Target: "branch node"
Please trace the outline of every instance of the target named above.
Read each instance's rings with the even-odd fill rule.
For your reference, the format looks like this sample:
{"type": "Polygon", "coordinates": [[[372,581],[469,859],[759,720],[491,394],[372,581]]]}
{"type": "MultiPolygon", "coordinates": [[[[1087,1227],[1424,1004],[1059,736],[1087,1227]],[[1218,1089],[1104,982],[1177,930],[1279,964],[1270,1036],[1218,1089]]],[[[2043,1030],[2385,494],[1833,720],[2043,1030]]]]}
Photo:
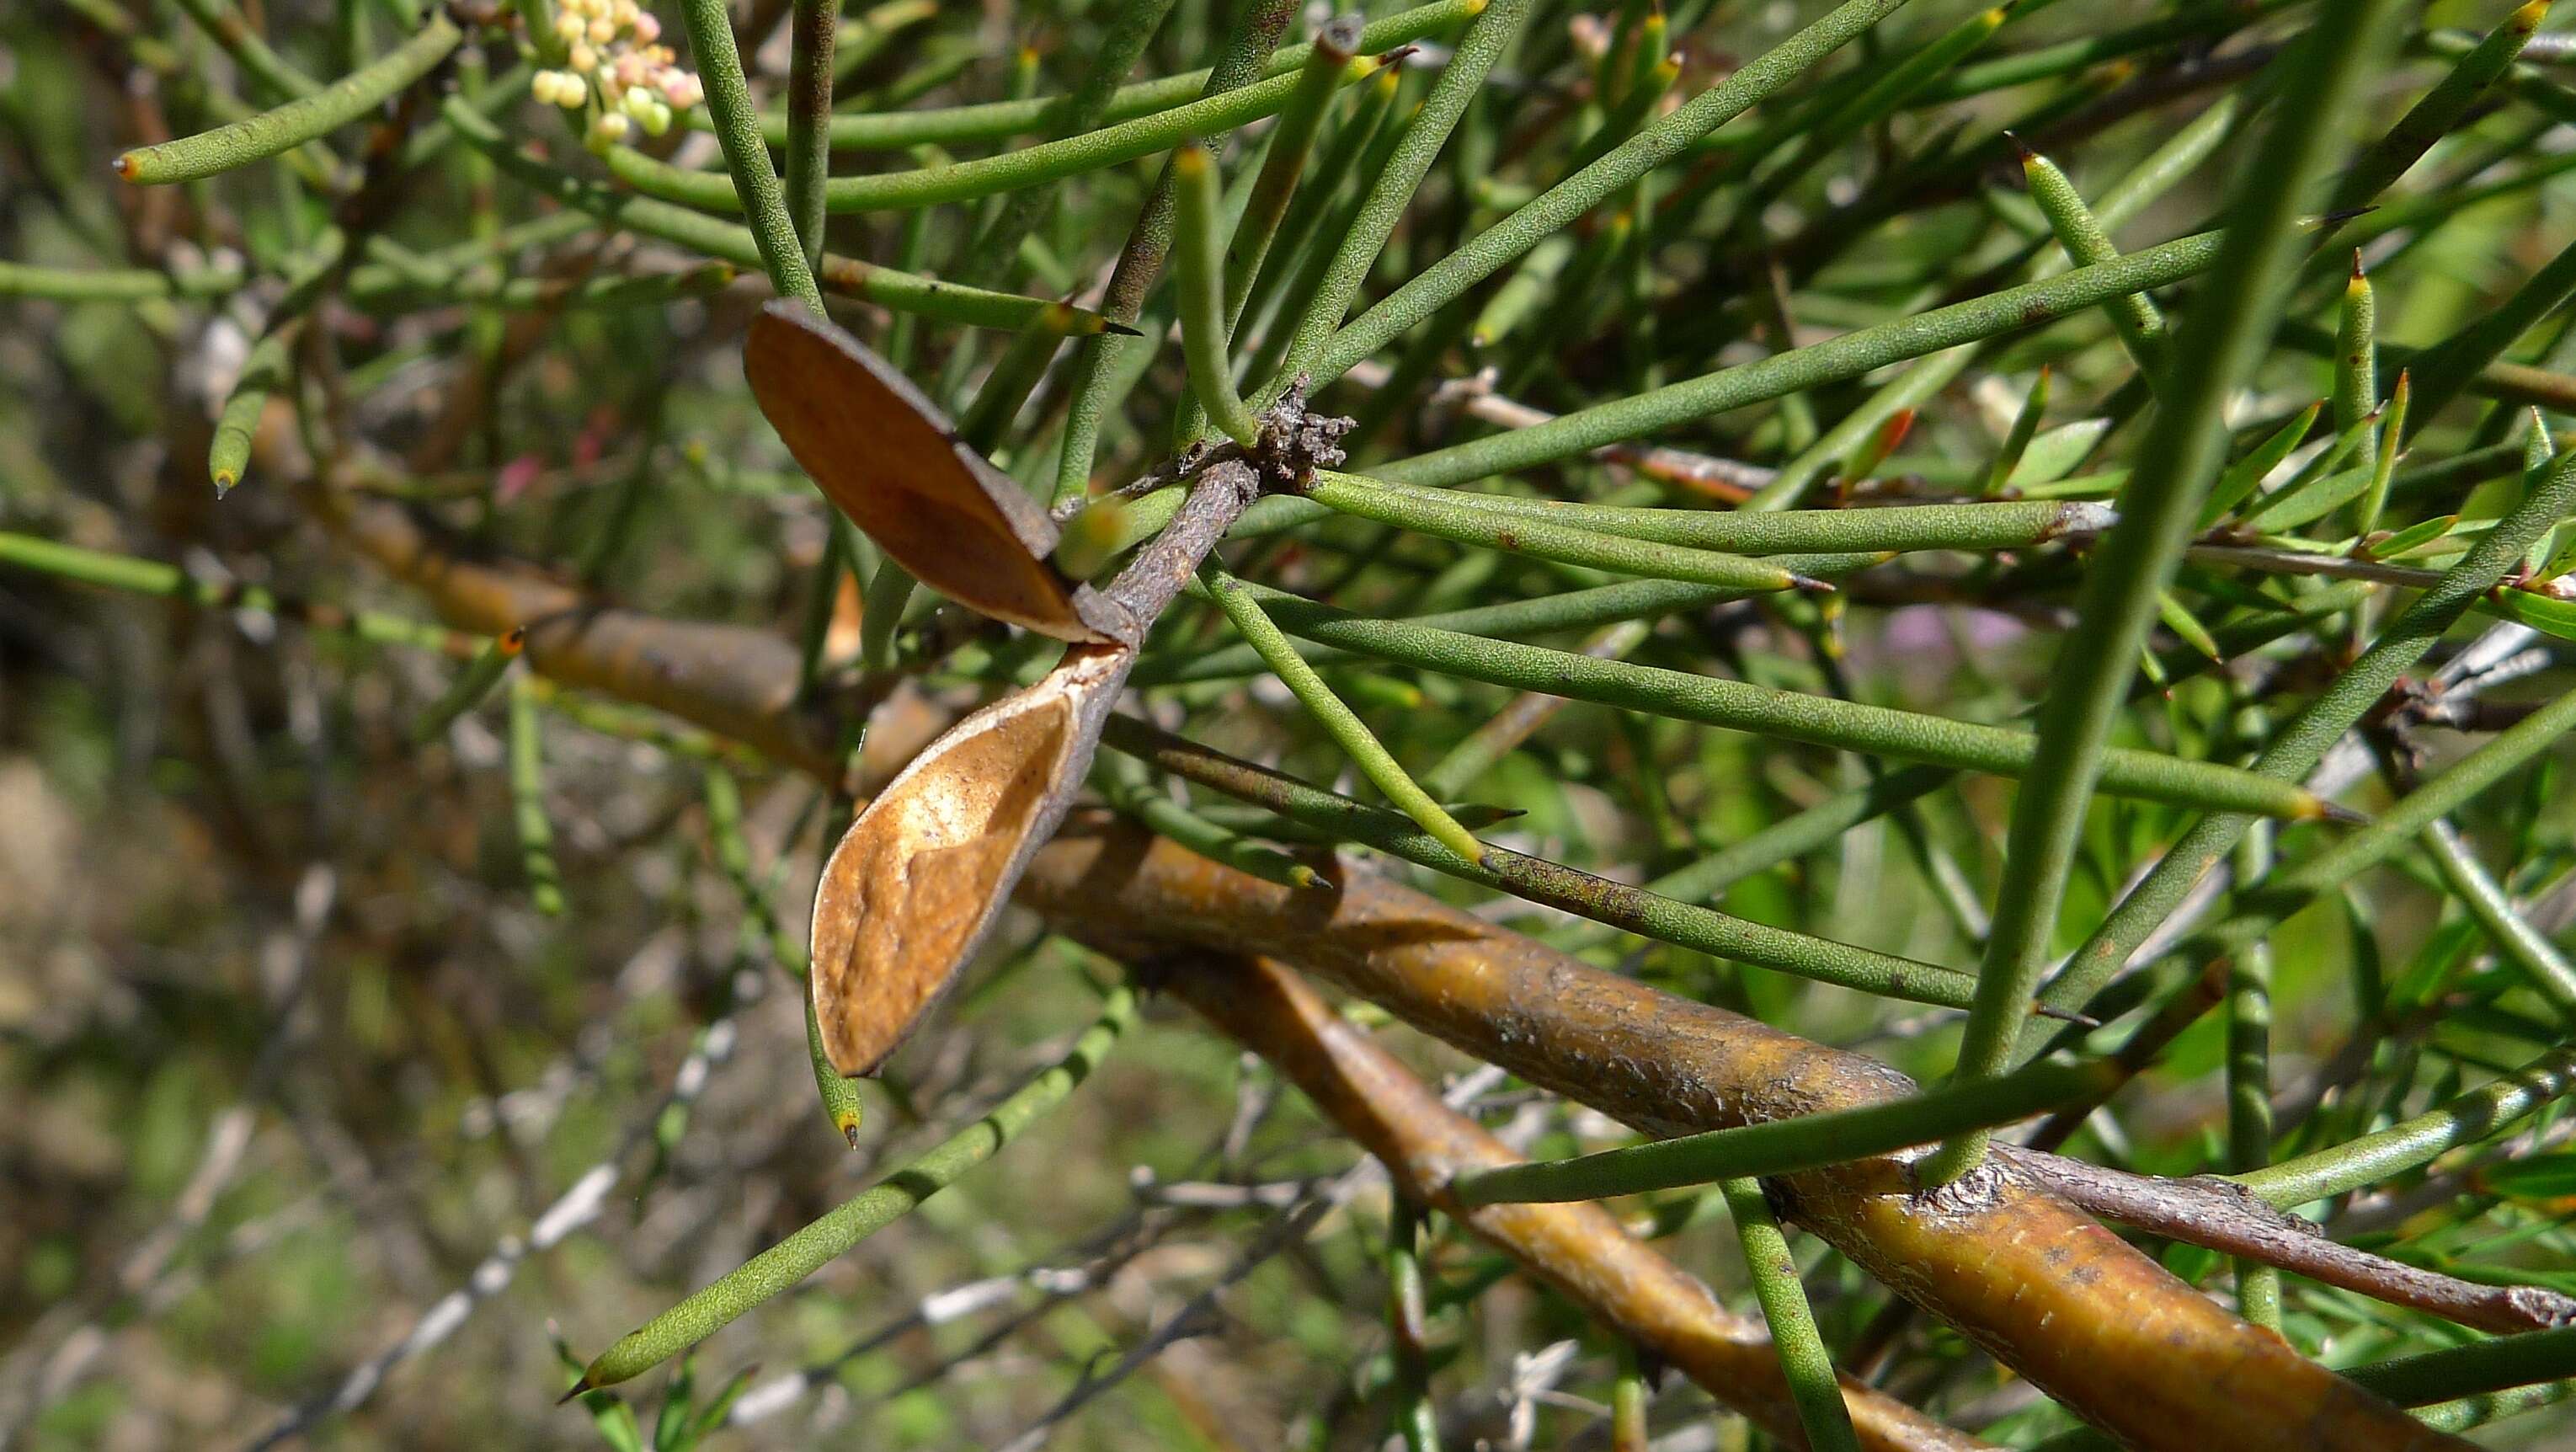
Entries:
{"type": "Polygon", "coordinates": [[[1310,375],[1301,374],[1274,404],[1262,414],[1257,456],[1263,468],[1265,489],[1274,490],[1302,487],[1317,470],[1336,468],[1346,460],[1340,441],[1355,425],[1354,418],[1310,412],[1307,403],[1310,375]]]}

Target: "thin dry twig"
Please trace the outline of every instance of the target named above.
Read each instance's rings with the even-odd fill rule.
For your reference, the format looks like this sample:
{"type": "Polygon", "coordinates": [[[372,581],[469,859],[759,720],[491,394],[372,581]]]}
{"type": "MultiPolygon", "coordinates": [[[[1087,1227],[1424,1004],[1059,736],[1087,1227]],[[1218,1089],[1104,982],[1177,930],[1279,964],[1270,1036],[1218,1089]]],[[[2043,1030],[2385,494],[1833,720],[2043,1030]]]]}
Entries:
{"type": "Polygon", "coordinates": [[[2508,1333],[2576,1324],[2576,1299],[2539,1286],[2484,1286],[2393,1260],[2331,1240],[2309,1222],[2276,1210],[2234,1182],[2208,1176],[2177,1178],[2134,1175],[2059,1156],[2014,1151],[2017,1167],[2071,1202],[2095,1214],[2151,1233],[2269,1265],[2386,1302],[2421,1310],[2476,1329],[2508,1333]]]}
{"type": "MultiPolygon", "coordinates": [[[[1716,1397],[1781,1437],[1800,1437],[1798,1417],[1765,1330],[1719,1305],[1704,1285],[1624,1230],[1601,1206],[1579,1203],[1460,1206],[1448,1188],[1461,1170],[1518,1162],[1520,1157],[1441,1100],[1288,970],[1274,962],[1194,959],[1169,974],[1170,990],[1225,1032],[1261,1054],[1386,1166],[1400,1192],[1433,1206],[1495,1244],[1607,1325],[1671,1362],[1716,1397]]],[[[1844,1395],[1865,1446],[1880,1449],[1968,1448],[1983,1445],[1847,1378],[1844,1395]]]]}
{"type": "MultiPolygon", "coordinates": [[[[656,1125],[672,1108],[694,1105],[718,1068],[730,1058],[738,1039],[735,1016],[729,1014],[708,1024],[674,1074],[670,1091],[625,1132],[613,1153],[587,1169],[533,1221],[526,1235],[505,1235],[494,1244],[463,1282],[419,1316],[402,1337],[346,1374],[331,1390],[302,1402],[248,1445],[248,1452],[259,1452],[299,1437],[323,1421],[362,1406],[404,1361],[431,1349],[453,1336],[480,1306],[507,1288],[529,1256],[549,1249],[600,1218],[625,1173],[623,1166],[639,1146],[650,1142],[656,1125]]],[[[761,980],[756,974],[743,974],[736,1009],[758,999],[761,980]]]]}
{"type": "MultiPolygon", "coordinates": [[[[1731,503],[1741,503],[1773,479],[1775,469],[1662,445],[1618,442],[1595,450],[1592,457],[1731,503]]],[[[1551,422],[1558,416],[1495,392],[1491,370],[1441,384],[1429,401],[1434,409],[1457,409],[1478,420],[1509,429],[1527,428],[1551,422]]],[[[1364,359],[1342,375],[1345,380],[1373,390],[1385,386],[1393,374],[1389,365],[1364,359]]]]}
{"type": "Polygon", "coordinates": [[[1325,1216],[1377,1181],[1376,1166],[1365,1164],[1342,1175],[1273,1216],[1252,1237],[1220,1276],[1164,1319],[1105,1370],[1084,1377],[1041,1417],[1002,1445],[1002,1452],[1038,1452],[1059,1424],[1182,1341],[1211,1333],[1219,1321],[1218,1298],[1261,1266],[1305,1237],[1325,1216]]]}

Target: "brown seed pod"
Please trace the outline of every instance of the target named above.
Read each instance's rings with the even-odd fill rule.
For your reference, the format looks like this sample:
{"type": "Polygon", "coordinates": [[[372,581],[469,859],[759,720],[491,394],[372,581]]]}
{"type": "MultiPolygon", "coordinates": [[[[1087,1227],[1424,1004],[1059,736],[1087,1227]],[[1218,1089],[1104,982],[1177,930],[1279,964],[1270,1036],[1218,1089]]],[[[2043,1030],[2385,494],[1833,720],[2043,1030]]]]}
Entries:
{"type": "Polygon", "coordinates": [[[793,301],[768,303],[749,330],[744,367],[756,399],[804,471],[857,526],[923,584],[979,613],[1074,643],[1133,641],[1140,631],[1127,610],[1089,587],[1069,580],[1051,561],[1058,529],[1021,486],[956,438],[948,421],[908,380],[849,334],[793,301]]]}
{"type": "Polygon", "coordinates": [[[969,716],[930,745],[854,821],[824,866],[812,921],[811,992],[826,1056],[842,1075],[872,1075],[937,1003],[985,937],[1030,856],[1052,835],[1087,771],[1100,729],[1135,658],[1130,649],[1114,645],[1074,649],[1044,679],[969,716]]]}
{"type": "Polygon", "coordinates": [[[811,934],[811,992],[824,1055],[842,1075],[872,1075],[932,1009],[982,942],[1032,854],[1051,836],[1082,781],[1142,634],[1257,491],[1258,478],[1240,461],[1212,466],[1197,477],[1179,515],[1106,593],[1070,581],[1052,561],[1058,529],[1018,485],[953,436],[949,424],[904,377],[844,332],[793,303],[773,302],[752,322],[744,367],[763,410],[804,469],[849,518],[924,584],[980,613],[1075,643],[1058,666],[1036,685],[981,709],[936,739],[861,812],[830,856],[817,891],[811,934]]]}

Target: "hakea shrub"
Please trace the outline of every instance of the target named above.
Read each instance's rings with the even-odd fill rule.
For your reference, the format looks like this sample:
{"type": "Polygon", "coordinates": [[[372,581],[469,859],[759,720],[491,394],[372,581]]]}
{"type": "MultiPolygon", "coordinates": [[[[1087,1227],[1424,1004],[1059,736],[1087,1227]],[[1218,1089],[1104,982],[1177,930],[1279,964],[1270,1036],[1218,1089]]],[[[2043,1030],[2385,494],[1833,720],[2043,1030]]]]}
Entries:
{"type": "Polygon", "coordinates": [[[79,1443],[109,1411],[168,1435],[381,1440],[789,1441],[846,1422],[868,1443],[2263,1448],[2554,1446],[2576,1375],[2569,955],[2576,465],[2552,424],[2576,405],[2566,42],[2548,11],[2375,0],[1772,4],[1091,5],[577,0],[146,6],[67,0],[68,28],[9,19],[8,351],[5,671],[56,707],[0,717],[82,860],[156,861],[69,928],[38,899],[0,909],[97,973],[24,1013],[1,1063],[55,1125],[135,1087],[193,1167],[124,1187],[101,1215],[30,1141],[29,1291],[0,1403],[37,1446],[79,1443]],[[126,1369],[177,1360],[226,1389],[205,1414],[126,1369]],[[226,906],[176,914],[150,896],[181,859],[226,906]],[[357,1275],[369,1315],[321,1314],[306,1289],[357,1275]],[[177,968],[101,950],[141,935],[177,968]]]}

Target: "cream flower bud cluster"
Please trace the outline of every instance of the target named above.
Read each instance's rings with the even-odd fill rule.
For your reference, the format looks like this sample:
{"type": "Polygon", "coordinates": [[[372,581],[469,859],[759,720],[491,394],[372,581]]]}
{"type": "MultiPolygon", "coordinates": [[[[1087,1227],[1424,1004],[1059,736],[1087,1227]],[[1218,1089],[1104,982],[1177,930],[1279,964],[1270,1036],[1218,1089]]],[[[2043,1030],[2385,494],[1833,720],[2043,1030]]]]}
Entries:
{"type": "Polygon", "coordinates": [[[636,129],[657,137],[668,130],[675,116],[702,102],[705,93],[698,76],[676,65],[676,51],[659,42],[662,31],[660,20],[633,0],[559,0],[554,32],[566,47],[568,68],[543,70],[535,76],[531,91],[539,101],[567,109],[582,109],[596,91],[604,109],[591,123],[588,137],[594,145],[623,140],[636,129]]]}

